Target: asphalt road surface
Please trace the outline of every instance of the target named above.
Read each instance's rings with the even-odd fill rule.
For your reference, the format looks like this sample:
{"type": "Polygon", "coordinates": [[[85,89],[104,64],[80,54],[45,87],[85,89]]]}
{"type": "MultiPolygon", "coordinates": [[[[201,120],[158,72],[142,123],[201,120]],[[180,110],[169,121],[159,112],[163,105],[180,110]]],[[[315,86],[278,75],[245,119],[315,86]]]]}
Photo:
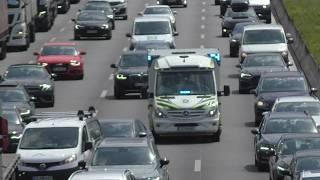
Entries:
{"type": "MultiPolygon", "coordinates": [[[[187,8],[174,8],[177,12],[177,29],[180,35],[176,37],[177,48],[219,48],[223,55],[221,78],[222,85],[230,85],[232,93],[229,97],[222,97],[223,129],[220,142],[212,143],[200,138],[181,138],[168,141],[166,140],[158,146],[162,155],[170,160],[169,171],[171,180],[234,180],[257,180],[268,179],[268,172],[258,172],[254,166],[254,159],[253,136],[250,132],[254,124],[253,95],[238,95],[238,70],[235,66],[238,62],[238,58],[229,58],[229,43],[228,38],[221,38],[221,20],[219,16],[219,6],[212,5],[214,1],[204,0],[189,0],[187,8]]],[[[90,105],[94,105],[99,111],[99,119],[114,118],[139,118],[147,124],[147,100],[141,99],[136,96],[132,96],[125,99],[117,100],[113,98],[113,70],[109,65],[116,62],[123,51],[127,50],[130,43],[125,35],[131,28],[133,20],[146,4],[155,4],[155,1],[145,0],[129,0],[128,10],[129,20],[116,22],[116,29],[111,40],[104,40],[94,39],[77,41],[81,50],[86,51],[85,62],[85,73],[84,80],[74,81],[56,81],[55,94],[55,108],[39,109],[37,111],[68,111],[86,108],[90,105]]],[[[32,54],[40,49],[43,43],[48,42],[73,41],[73,24],[70,20],[75,17],[77,10],[83,6],[86,0],[81,0],[81,3],[74,5],[67,14],[58,16],[53,27],[49,32],[36,34],[36,42],[32,44],[28,51],[22,52],[11,52],[4,61],[1,61],[0,72],[3,73],[8,65],[18,63],[33,63],[36,59],[32,54]]]]}

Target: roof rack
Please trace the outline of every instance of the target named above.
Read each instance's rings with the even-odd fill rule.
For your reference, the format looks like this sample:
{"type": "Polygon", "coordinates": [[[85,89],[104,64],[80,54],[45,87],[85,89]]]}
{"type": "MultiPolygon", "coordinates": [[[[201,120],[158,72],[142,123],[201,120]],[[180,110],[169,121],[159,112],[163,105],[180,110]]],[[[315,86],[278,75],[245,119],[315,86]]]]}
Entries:
{"type": "Polygon", "coordinates": [[[82,120],[89,118],[96,117],[98,112],[97,111],[93,106],[90,106],[87,111],[81,110],[75,111],[57,112],[42,112],[29,117],[25,120],[23,121],[27,123],[35,121],[48,119],[51,118],[63,118],[74,117],[78,117],[80,121],[84,121],[82,120]]]}

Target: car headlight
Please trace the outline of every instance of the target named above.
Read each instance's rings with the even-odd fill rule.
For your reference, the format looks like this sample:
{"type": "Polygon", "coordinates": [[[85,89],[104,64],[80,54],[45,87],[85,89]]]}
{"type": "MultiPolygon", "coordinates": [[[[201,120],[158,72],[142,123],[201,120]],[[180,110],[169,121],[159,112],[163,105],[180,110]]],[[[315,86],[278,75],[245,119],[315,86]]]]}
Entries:
{"type": "Polygon", "coordinates": [[[217,112],[218,112],[216,107],[213,107],[215,108],[209,111],[209,116],[213,117],[214,116],[215,116],[217,112]]]}
{"type": "Polygon", "coordinates": [[[148,180],[160,180],[160,177],[150,177],[148,178],[146,179],[148,180]]]}
{"type": "Polygon", "coordinates": [[[257,104],[257,106],[261,107],[266,105],[267,104],[262,101],[259,101],[255,104],[257,104]]]}
{"type": "Polygon", "coordinates": [[[49,63],[39,63],[44,67],[46,67],[48,64],[49,63]]]}
{"type": "Polygon", "coordinates": [[[265,9],[268,7],[267,5],[263,5],[262,8],[265,9]]]}
{"type": "Polygon", "coordinates": [[[243,58],[247,57],[247,53],[243,52],[241,54],[242,59],[243,58]]]}
{"type": "Polygon", "coordinates": [[[109,27],[109,25],[107,24],[103,24],[101,27],[101,29],[108,29],[109,27]]]}
{"type": "Polygon", "coordinates": [[[251,78],[252,76],[252,75],[248,73],[243,73],[243,71],[240,75],[241,78],[251,78]]]}
{"type": "Polygon", "coordinates": [[[26,108],[21,108],[19,111],[21,116],[29,115],[31,112],[31,110],[26,108]]]}
{"type": "Polygon", "coordinates": [[[10,135],[10,139],[21,139],[22,135],[22,133],[19,133],[15,131],[13,131],[11,137],[10,135]]]}
{"type": "Polygon", "coordinates": [[[75,29],[79,29],[85,27],[77,24],[73,27],[75,27],[75,29]]]}
{"type": "Polygon", "coordinates": [[[155,112],[155,114],[156,116],[161,118],[165,116],[165,114],[159,109],[158,108],[155,112]]]}
{"type": "Polygon", "coordinates": [[[80,66],[81,64],[81,62],[74,60],[70,60],[70,65],[73,66],[80,66]]]}
{"type": "Polygon", "coordinates": [[[235,39],[230,40],[233,42],[237,42],[237,40],[235,39]]]}
{"type": "Polygon", "coordinates": [[[39,11],[38,17],[40,17],[46,15],[47,12],[45,11],[41,11],[40,13],[39,11]]]}
{"type": "Polygon", "coordinates": [[[40,87],[42,91],[46,91],[51,89],[52,85],[48,84],[41,84],[40,87]]]}
{"type": "Polygon", "coordinates": [[[114,15],[107,15],[108,18],[113,19],[114,17],[114,15]]]}
{"type": "Polygon", "coordinates": [[[127,78],[125,75],[121,74],[117,74],[116,77],[118,80],[126,80],[127,78]]]}
{"type": "Polygon", "coordinates": [[[62,163],[62,164],[66,164],[71,163],[77,160],[77,156],[74,154],[64,160],[62,163]]]}

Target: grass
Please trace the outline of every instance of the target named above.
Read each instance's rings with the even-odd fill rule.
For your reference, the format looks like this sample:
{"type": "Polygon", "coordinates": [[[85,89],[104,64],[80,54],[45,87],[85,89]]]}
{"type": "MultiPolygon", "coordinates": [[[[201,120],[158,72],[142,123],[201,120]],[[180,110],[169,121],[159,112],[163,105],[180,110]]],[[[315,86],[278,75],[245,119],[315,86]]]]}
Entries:
{"type": "Polygon", "coordinates": [[[283,0],[284,4],[285,5],[289,15],[293,20],[295,25],[299,31],[312,55],[314,57],[318,64],[320,64],[320,0],[283,0]]]}

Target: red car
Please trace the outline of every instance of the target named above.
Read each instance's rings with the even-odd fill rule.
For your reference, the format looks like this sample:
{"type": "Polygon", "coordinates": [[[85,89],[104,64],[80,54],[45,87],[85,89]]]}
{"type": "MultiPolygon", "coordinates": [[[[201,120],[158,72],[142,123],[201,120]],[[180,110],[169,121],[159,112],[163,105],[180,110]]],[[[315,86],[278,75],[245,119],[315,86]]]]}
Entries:
{"type": "Polygon", "coordinates": [[[82,51],[78,51],[76,43],[70,42],[52,42],[48,43],[45,43],[43,47],[41,48],[40,52],[35,52],[34,55],[37,56],[37,62],[43,66],[47,69],[49,73],[53,73],[57,75],[58,78],[60,78],[83,79],[84,73],[84,61],[83,57],[86,53],[82,51]]]}

